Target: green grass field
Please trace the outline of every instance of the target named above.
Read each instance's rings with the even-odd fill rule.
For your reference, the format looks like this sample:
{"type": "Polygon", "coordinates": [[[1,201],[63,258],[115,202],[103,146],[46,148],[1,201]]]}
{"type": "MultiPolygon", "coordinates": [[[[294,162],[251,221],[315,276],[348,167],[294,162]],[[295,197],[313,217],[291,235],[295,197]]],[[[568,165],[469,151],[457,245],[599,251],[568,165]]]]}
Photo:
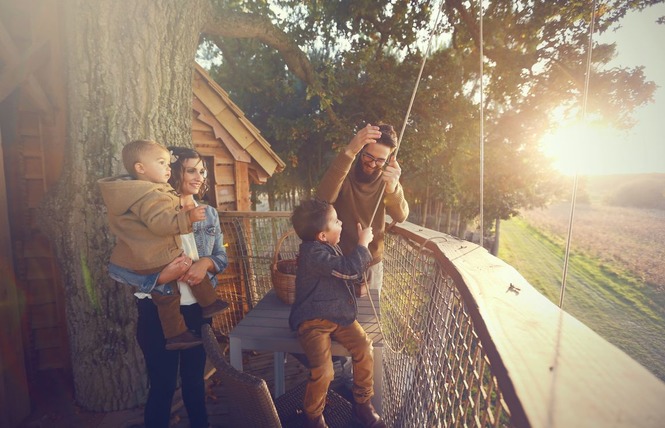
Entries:
{"type": "MultiPolygon", "coordinates": [[[[580,251],[571,251],[563,309],[583,322],[607,340],[623,350],[661,379],[665,381],[665,305],[663,293],[658,293],[629,273],[580,251]]],[[[562,237],[548,235],[530,225],[520,217],[501,223],[499,257],[516,268],[529,283],[558,305],[561,286],[565,243],[562,237]]]]}

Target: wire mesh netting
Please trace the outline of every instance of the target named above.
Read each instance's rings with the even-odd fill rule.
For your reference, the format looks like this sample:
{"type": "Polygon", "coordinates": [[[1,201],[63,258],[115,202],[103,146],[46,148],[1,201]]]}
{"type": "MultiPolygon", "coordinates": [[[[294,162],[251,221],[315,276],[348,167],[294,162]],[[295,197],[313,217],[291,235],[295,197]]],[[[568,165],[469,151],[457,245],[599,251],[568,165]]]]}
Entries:
{"type": "Polygon", "coordinates": [[[387,234],[385,240],[384,263],[384,281],[381,298],[381,319],[384,338],[384,416],[394,427],[504,427],[511,426],[508,408],[497,385],[497,380],[491,373],[488,358],[476,333],[462,297],[453,280],[429,251],[396,234],[387,234]]]}
{"type": "MultiPolygon", "coordinates": [[[[230,303],[230,309],[213,319],[213,328],[218,336],[226,336],[248,311],[272,288],[270,267],[275,257],[276,245],[280,237],[291,229],[290,212],[272,212],[268,213],[254,212],[220,212],[220,219],[229,265],[218,277],[219,283],[217,290],[219,297],[230,303]]],[[[285,239],[279,250],[278,259],[295,259],[300,239],[292,234],[285,239]]]]}
{"type": "MultiPolygon", "coordinates": [[[[456,284],[441,264],[424,245],[416,243],[398,234],[388,233],[385,238],[384,267],[384,282],[381,297],[381,322],[384,339],[383,364],[383,417],[392,427],[511,427],[510,413],[491,368],[489,360],[456,284]]],[[[300,241],[294,233],[286,238],[276,254],[278,239],[291,230],[290,212],[251,213],[221,212],[220,217],[230,265],[220,276],[219,296],[231,304],[232,309],[214,318],[213,327],[218,335],[226,335],[242,318],[272,287],[270,265],[279,259],[295,259],[300,241]]]]}

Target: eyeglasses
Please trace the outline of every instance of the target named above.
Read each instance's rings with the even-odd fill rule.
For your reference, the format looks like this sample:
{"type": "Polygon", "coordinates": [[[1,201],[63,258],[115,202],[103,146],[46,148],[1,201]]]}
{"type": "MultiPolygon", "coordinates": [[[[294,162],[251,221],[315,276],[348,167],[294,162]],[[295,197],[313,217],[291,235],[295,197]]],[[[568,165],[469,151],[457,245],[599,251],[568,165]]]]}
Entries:
{"type": "Polygon", "coordinates": [[[384,165],[386,161],[386,159],[382,158],[377,158],[368,153],[364,151],[363,150],[362,155],[367,161],[368,162],[373,162],[378,166],[380,167],[384,165]]]}

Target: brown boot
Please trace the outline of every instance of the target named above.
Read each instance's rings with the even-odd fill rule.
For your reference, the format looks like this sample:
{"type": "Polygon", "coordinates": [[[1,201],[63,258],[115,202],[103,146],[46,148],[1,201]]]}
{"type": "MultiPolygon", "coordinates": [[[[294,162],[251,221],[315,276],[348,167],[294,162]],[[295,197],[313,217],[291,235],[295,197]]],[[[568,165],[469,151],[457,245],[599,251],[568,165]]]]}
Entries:
{"type": "Polygon", "coordinates": [[[353,410],[354,415],[361,423],[364,427],[369,428],[386,428],[386,424],[382,421],[381,417],[377,414],[373,406],[369,400],[364,403],[355,403],[353,410]]]}
{"type": "Polygon", "coordinates": [[[187,349],[192,347],[197,346],[202,344],[202,340],[194,335],[188,329],[186,331],[174,337],[167,339],[165,347],[168,350],[178,350],[187,349]]]}
{"type": "Polygon", "coordinates": [[[217,299],[211,304],[207,306],[202,308],[202,318],[211,318],[215,315],[221,313],[229,307],[229,304],[219,299],[217,299]]]}
{"type": "Polygon", "coordinates": [[[305,422],[304,427],[307,428],[329,428],[325,421],[325,420],[322,414],[317,417],[313,419],[310,419],[306,414],[305,417],[305,422]]]}

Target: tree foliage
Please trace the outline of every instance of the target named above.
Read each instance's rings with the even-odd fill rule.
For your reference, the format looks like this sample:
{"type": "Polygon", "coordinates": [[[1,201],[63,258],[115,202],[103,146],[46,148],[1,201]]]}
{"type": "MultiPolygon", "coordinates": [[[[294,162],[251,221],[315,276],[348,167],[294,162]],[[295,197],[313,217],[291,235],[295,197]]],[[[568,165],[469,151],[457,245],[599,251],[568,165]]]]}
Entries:
{"type": "MultiPolygon", "coordinates": [[[[213,68],[213,74],[257,124],[292,168],[276,179],[270,191],[286,192],[295,186],[307,194],[315,187],[335,149],[345,144],[359,126],[380,121],[392,123],[401,129],[430,32],[434,33],[434,47],[428,59],[398,153],[410,202],[441,201],[469,220],[478,214],[480,203],[480,109],[483,114],[484,211],[492,218],[507,219],[521,209],[546,204],[559,188],[559,178],[539,151],[538,142],[544,133],[558,124],[556,117],[580,117],[585,81],[592,2],[513,1],[503,0],[487,2],[482,13],[483,33],[481,38],[479,3],[451,0],[441,2],[442,18],[437,28],[432,28],[438,12],[430,2],[350,1],[335,2],[276,0],[272,2],[216,1],[220,16],[237,13],[264,17],[264,25],[292,41],[291,47],[300,55],[296,68],[282,48],[265,37],[238,38],[238,33],[220,31],[205,45],[219,50],[221,62],[213,68]],[[309,75],[300,71],[304,57],[308,62],[309,75]],[[479,60],[481,42],[484,56],[482,77],[479,60]]],[[[632,126],[632,111],[651,100],[656,85],[646,81],[641,68],[604,68],[615,54],[615,46],[594,43],[586,114],[621,128],[632,126]]],[[[639,10],[663,1],[613,1],[602,3],[595,15],[595,32],[612,30],[629,10],[639,10]]]]}

